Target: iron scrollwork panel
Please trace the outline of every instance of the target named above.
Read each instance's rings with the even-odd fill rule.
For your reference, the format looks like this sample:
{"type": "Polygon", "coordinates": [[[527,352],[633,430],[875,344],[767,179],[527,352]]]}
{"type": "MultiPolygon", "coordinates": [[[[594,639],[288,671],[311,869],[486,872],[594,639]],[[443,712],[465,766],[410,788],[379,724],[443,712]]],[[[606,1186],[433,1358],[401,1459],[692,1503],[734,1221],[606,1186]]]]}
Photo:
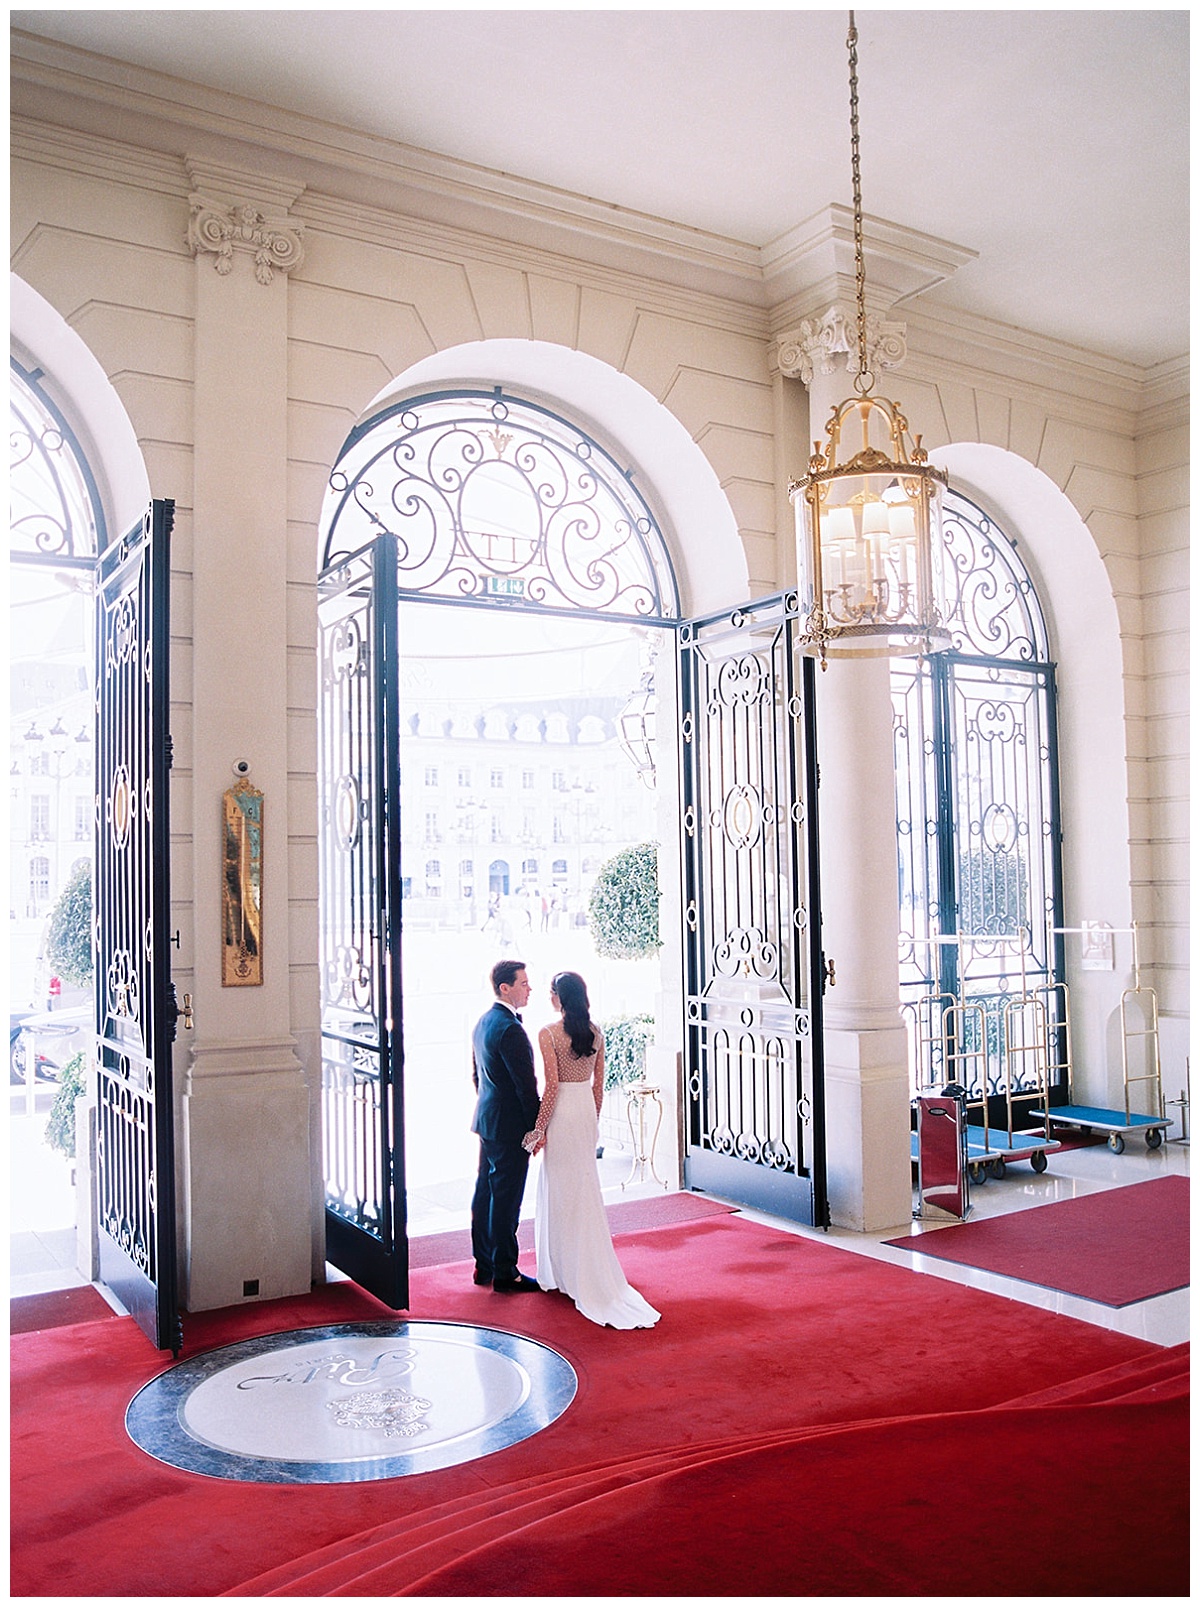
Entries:
{"type": "Polygon", "coordinates": [[[688,1069],[688,1175],[696,1186],[720,1187],[806,1220],[824,1219],[823,1121],[820,1106],[819,1031],[814,1031],[814,839],[810,811],[810,717],[795,646],[794,609],[785,595],[714,620],[687,625],[681,634],[683,713],[688,1069]]]}
{"type": "Polygon", "coordinates": [[[155,501],[140,526],[108,547],[98,560],[95,928],[98,1131],[97,1144],[97,1201],[101,1273],[158,1348],[178,1350],[180,1339],[176,1283],[173,1098],[170,1056],[176,1012],[168,958],[170,911],[168,797],[171,740],[168,735],[169,549],[174,503],[155,501]]]}
{"type": "Polygon", "coordinates": [[[400,1076],[398,739],[395,677],[397,620],[394,543],[384,538],[323,574],[319,592],[319,659],[321,686],[319,729],[322,1081],[324,1164],[329,1258],[394,1307],[407,1303],[407,1262],[402,1154],[400,1076]]]}
{"type": "Polygon", "coordinates": [[[955,931],[977,939],[957,947],[958,988],[973,1008],[969,1017],[984,1040],[974,1046],[981,1085],[968,1090],[974,1097],[1034,1089],[1030,1071],[1017,1051],[1016,1014],[1046,998],[1053,1017],[1056,996],[1042,992],[1059,977],[1052,929],[1061,923],[1058,878],[1058,826],[1051,738],[1052,672],[1049,666],[1020,667],[958,661],[953,664],[948,690],[954,826],[955,931]]]}

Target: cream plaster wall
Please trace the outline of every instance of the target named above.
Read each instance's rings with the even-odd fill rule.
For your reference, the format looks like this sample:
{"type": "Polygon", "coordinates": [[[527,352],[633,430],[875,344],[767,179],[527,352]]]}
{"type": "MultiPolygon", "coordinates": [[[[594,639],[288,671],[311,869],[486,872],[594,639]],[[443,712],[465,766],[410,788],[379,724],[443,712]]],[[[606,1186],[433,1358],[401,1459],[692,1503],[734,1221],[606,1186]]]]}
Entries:
{"type": "MultiPolygon", "coordinates": [[[[286,420],[282,620],[268,656],[282,678],[283,726],[272,761],[285,792],[286,917],[269,937],[286,966],[287,1035],[309,1090],[309,1145],[286,1135],[272,1163],[311,1181],[311,1274],[321,1273],[315,736],[315,558],[326,475],[346,434],[387,388],[429,376],[479,378],[490,351],[533,384],[538,353],[569,354],[545,365],[538,383],[629,447],[664,513],[690,602],[728,601],[739,584],[756,595],[790,582],[795,570],[784,480],[803,471],[809,449],[800,387],[772,374],[769,309],[615,268],[616,248],[576,258],[342,198],[328,162],[311,190],[294,180],[289,222],[303,230],[304,261],[262,295],[285,303],[286,397],[271,378],[270,406],[286,420]],[[685,473],[674,486],[668,460],[673,429],[703,466],[704,496],[689,502],[685,473]],[[637,407],[623,413],[622,393],[674,422],[638,453],[637,407]]],[[[965,479],[1020,524],[1043,580],[1057,644],[1110,641],[1114,652],[1063,692],[1070,838],[1074,860],[1067,904],[1081,917],[1144,920],[1153,977],[1162,990],[1173,1059],[1182,1057],[1187,1003],[1186,469],[1185,374],[1147,375],[1013,332],[923,315],[908,308],[910,361],[888,383],[934,449],[987,445],[1005,460],[962,457],[965,479]],[[1079,552],[1099,623],[1077,612],[1082,581],[1040,524],[1022,522],[1021,485],[1057,488],[1055,517],[1079,552]],[[1088,767],[1094,748],[1107,756],[1103,777],[1088,767]]],[[[220,716],[193,688],[193,572],[205,559],[193,518],[198,278],[215,270],[186,246],[190,180],[175,137],[151,149],[19,118],[12,141],[12,266],[91,350],[129,417],[154,495],[174,497],[172,680],[175,917],[182,935],[176,985],[196,994],[198,1031],[206,1018],[193,901],[216,898],[216,868],[196,857],[192,822],[217,799],[194,797],[193,726],[220,716]]],[[[207,157],[270,174],[271,155],[207,134],[207,157]]],[[[1093,1094],[1108,1073],[1090,1046],[1084,1071],[1093,1094]]],[[[231,1265],[201,1279],[221,1290],[239,1270],[231,1265]]],[[[241,284],[243,305],[254,309],[256,286],[241,284]]],[[[229,408],[244,411],[230,373],[229,408]]],[[[283,1071],[276,1037],[266,1061],[283,1071]]],[[[202,1254],[224,1256],[215,1237],[202,1254]]]]}

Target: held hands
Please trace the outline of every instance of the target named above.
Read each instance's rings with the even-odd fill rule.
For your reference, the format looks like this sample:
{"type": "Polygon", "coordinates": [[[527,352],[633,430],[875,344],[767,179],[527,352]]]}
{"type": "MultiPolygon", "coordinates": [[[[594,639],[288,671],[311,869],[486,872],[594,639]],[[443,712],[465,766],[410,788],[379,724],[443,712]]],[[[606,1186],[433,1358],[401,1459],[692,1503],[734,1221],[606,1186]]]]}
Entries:
{"type": "Polygon", "coordinates": [[[531,1157],[537,1154],[545,1145],[545,1137],[535,1129],[526,1134],[522,1142],[522,1147],[528,1152],[531,1157]]]}

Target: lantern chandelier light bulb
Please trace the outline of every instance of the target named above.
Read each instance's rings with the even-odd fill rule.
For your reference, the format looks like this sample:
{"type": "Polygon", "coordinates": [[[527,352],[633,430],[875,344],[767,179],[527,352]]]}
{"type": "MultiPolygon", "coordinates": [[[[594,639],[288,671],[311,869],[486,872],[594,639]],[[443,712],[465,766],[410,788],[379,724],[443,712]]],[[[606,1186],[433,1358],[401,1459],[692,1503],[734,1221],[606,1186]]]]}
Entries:
{"type": "Polygon", "coordinates": [[[801,650],[825,664],[828,657],[923,655],[946,650],[951,642],[944,622],[941,523],[941,494],[948,481],[944,471],[930,465],[919,434],[909,443],[908,422],[895,403],[872,394],[875,379],[868,365],[858,114],[857,33],[851,10],[848,31],[858,346],[854,396],[834,407],[826,425],[827,441],[816,441],[806,477],[788,487],[795,510],[800,599],[807,616],[801,650]]]}

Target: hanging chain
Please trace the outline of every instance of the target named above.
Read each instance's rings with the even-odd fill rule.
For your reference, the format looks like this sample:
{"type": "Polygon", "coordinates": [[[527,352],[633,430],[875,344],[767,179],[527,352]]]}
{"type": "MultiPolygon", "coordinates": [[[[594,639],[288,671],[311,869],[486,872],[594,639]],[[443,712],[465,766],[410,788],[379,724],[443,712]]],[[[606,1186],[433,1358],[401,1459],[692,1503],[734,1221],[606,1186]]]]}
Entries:
{"type": "Polygon", "coordinates": [[[852,9],[849,14],[849,29],[847,39],[850,74],[851,147],[853,186],[858,348],[858,371],[854,380],[855,390],[865,396],[873,387],[873,376],[867,367],[867,343],[865,293],[865,265],[863,239],[858,103],[857,54],[858,36],[852,9]]]}

